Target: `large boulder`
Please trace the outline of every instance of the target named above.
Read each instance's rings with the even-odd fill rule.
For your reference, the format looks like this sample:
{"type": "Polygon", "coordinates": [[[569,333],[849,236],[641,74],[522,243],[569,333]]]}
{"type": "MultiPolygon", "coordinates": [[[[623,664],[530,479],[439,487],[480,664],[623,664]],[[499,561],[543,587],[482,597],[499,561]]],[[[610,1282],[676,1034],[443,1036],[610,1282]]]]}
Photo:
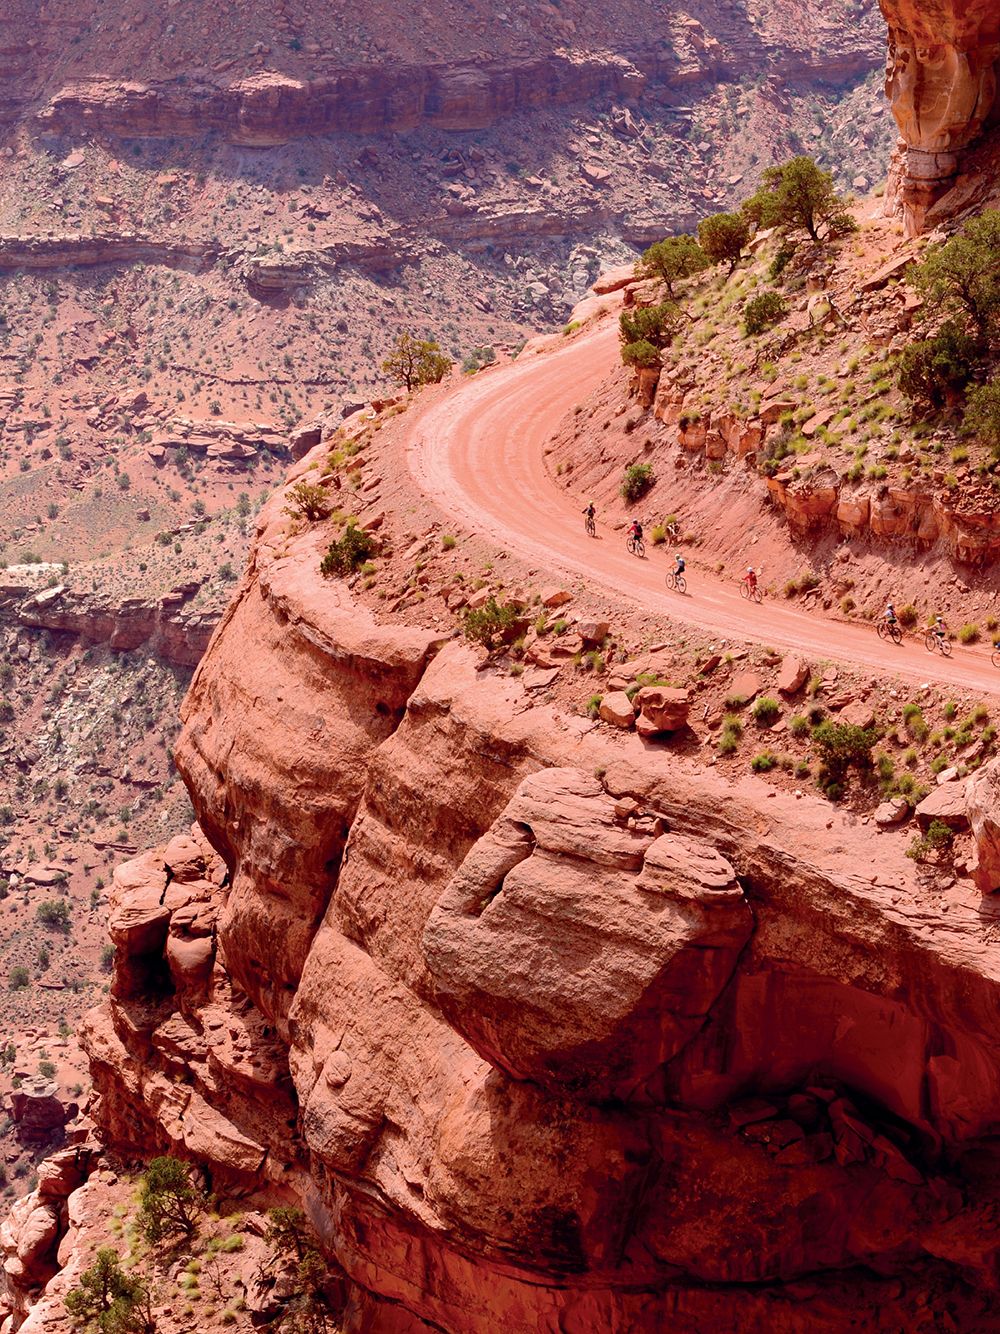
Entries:
{"type": "Polygon", "coordinates": [[[631,728],[635,721],[635,710],[632,702],[624,691],[615,691],[604,696],[599,707],[599,715],[601,719],[621,728],[631,728]]]}
{"type": "Polygon", "coordinates": [[[959,782],[951,782],[938,787],[917,806],[915,814],[919,827],[926,831],[933,822],[942,823],[955,832],[964,832],[970,828],[970,821],[967,808],[966,785],[959,782]]]}
{"type": "Polygon", "coordinates": [[[777,684],[778,692],[786,696],[792,696],[799,692],[809,679],[809,664],[798,657],[789,655],[783,660],[779,672],[777,684]]]}
{"type": "Polygon", "coordinates": [[[677,731],[687,726],[690,702],[688,690],[668,687],[649,686],[641,689],[636,697],[641,712],[636,725],[640,734],[648,736],[677,731]]]}
{"type": "Polygon", "coordinates": [[[487,1060],[514,1076],[590,1099],[627,1098],[696,1033],[727,982],[752,929],[752,916],[729,863],[707,845],[671,833],[656,837],[623,821],[614,801],[594,778],[573,768],[548,769],[526,779],[494,826],[473,848],[431,914],[424,935],[424,954],[438,984],[440,1001],[451,1022],[487,1060]]]}

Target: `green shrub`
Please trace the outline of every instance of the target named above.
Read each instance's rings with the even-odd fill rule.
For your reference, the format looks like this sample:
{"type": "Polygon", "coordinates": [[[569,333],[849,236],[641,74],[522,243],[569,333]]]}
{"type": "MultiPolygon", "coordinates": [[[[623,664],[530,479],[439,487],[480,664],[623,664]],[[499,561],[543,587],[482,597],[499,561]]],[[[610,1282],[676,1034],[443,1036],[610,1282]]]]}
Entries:
{"type": "Polygon", "coordinates": [[[353,521],[349,521],[341,537],[330,544],[320,566],[321,574],[326,577],[335,575],[343,577],[353,573],[368,560],[375,550],[375,542],[370,534],[358,528],[353,521]]]}
{"type": "Polygon", "coordinates": [[[654,526],[651,530],[650,535],[653,545],[658,545],[662,544],[666,541],[667,531],[664,525],[660,524],[654,526]]]}
{"type": "Polygon", "coordinates": [[[76,1329],[97,1329],[103,1334],[141,1334],[154,1328],[149,1290],[140,1276],[123,1270],[118,1256],[112,1247],[97,1250],[95,1263],[80,1275],[79,1286],[67,1293],[65,1304],[76,1329]]]}
{"type": "Polygon", "coordinates": [[[904,724],[910,735],[918,742],[922,742],[927,739],[930,729],[923,716],[920,706],[915,703],[911,702],[905,705],[902,712],[904,724]]]}
{"type": "Polygon", "coordinates": [[[972,644],[978,641],[980,637],[980,633],[978,625],[974,623],[966,623],[959,629],[958,636],[960,642],[964,645],[972,644]]]}
{"type": "Polygon", "coordinates": [[[645,338],[626,344],[621,348],[621,360],[624,365],[638,369],[651,369],[661,365],[660,354],[656,347],[645,338]]]}
{"type": "Polygon", "coordinates": [[[619,317],[619,339],[624,348],[645,342],[657,351],[669,345],[683,318],[679,307],[672,300],[648,307],[635,307],[622,312],[619,317]]]}
{"type": "Polygon", "coordinates": [[[746,336],[754,336],[763,332],[781,320],[787,312],[787,306],[780,294],[774,291],[768,291],[750,299],[744,309],[744,328],[746,336]]]}
{"type": "Polygon", "coordinates": [[[946,323],[935,337],[907,344],[900,356],[897,375],[898,386],[905,396],[934,410],[938,410],[957,400],[974,372],[979,358],[975,341],[953,323],[946,323]]]}
{"type": "Polygon", "coordinates": [[[36,917],[44,925],[64,933],[68,933],[71,923],[71,912],[69,904],[65,899],[43,901],[36,909],[36,917]]]}
{"type": "Polygon", "coordinates": [[[724,717],[718,747],[719,755],[731,755],[738,749],[743,732],[742,721],[737,717],[731,714],[724,717]]]}
{"type": "Polygon", "coordinates": [[[455,548],[458,540],[452,535],[447,534],[442,536],[441,541],[442,550],[449,551],[455,548]]]}
{"type": "Polygon", "coordinates": [[[655,482],[655,475],[651,464],[645,463],[637,463],[629,466],[625,469],[624,477],[620,489],[620,494],[627,502],[631,503],[639,499],[649,491],[655,482]]]}
{"type": "Polygon", "coordinates": [[[809,735],[811,729],[808,719],[800,715],[791,718],[788,725],[790,734],[797,739],[803,739],[809,735]]]}
{"type": "Polygon", "coordinates": [[[466,610],[463,620],[463,630],[466,637],[475,642],[491,647],[496,639],[509,632],[517,623],[519,615],[518,608],[511,603],[500,605],[494,596],[490,596],[482,608],[466,610]]]}
{"type": "MultiPolygon", "coordinates": [[[[864,772],[872,767],[872,749],[879,736],[875,728],[865,729],[853,724],[835,723],[827,719],[814,729],[813,739],[820,752],[822,764],[819,779],[829,795],[831,786],[837,787],[842,795],[849,769],[853,767],[864,772]]],[[[839,800],[839,796],[830,800],[839,800]]]]}
{"type": "Polygon", "coordinates": [[[20,990],[26,988],[30,985],[30,978],[27,968],[21,965],[15,965],[10,969],[8,986],[11,991],[20,990]]]}
{"type": "Polygon", "coordinates": [[[169,1236],[178,1235],[189,1237],[194,1233],[202,1199],[190,1179],[188,1167],[178,1159],[162,1156],[153,1159],[143,1176],[139,1196],[140,1207],[137,1217],[138,1224],[147,1241],[155,1243],[169,1236]]]}
{"type": "Polygon", "coordinates": [[[759,726],[764,727],[772,725],[779,718],[781,710],[779,702],[771,696],[762,696],[756,700],[751,711],[754,720],[759,726]]]}
{"type": "Polygon", "coordinates": [[[964,428],[970,435],[974,435],[990,448],[995,458],[1000,454],[1000,379],[975,388],[969,393],[964,419],[964,428]]]}
{"type": "Polygon", "coordinates": [[[594,718],[598,718],[603,695],[599,693],[595,693],[590,696],[586,705],[586,711],[589,717],[594,718]]]}
{"type": "Polygon", "coordinates": [[[756,755],[751,762],[751,767],[754,772],[761,773],[770,772],[778,763],[778,759],[771,751],[765,751],[756,755]]]}
{"type": "Polygon", "coordinates": [[[673,283],[702,271],[708,266],[708,258],[692,235],[683,234],[664,239],[651,245],[636,264],[636,274],[641,277],[658,279],[664,283],[669,296],[673,297],[673,283]]]}
{"type": "Polygon", "coordinates": [[[291,487],[286,497],[285,512],[296,518],[304,518],[310,522],[327,518],[333,508],[330,496],[326,489],[303,479],[291,487]]]}
{"type": "Polygon", "coordinates": [[[923,862],[935,855],[950,848],[954,838],[954,832],[941,821],[933,820],[923,835],[915,837],[907,850],[907,856],[918,862],[923,862]]]}

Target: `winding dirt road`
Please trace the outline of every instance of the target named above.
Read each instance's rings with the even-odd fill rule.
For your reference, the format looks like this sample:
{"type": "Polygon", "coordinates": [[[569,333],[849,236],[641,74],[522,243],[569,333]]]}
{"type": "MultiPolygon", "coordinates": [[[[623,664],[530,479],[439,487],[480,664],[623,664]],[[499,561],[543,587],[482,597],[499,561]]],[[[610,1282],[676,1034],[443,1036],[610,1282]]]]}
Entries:
{"type": "Polygon", "coordinates": [[[689,564],[687,596],[667,591],[664,578],[670,562],[658,549],[648,547],[645,561],[628,555],[622,533],[598,527],[597,540],[586,537],[580,505],[555,486],[544,467],[544,446],[577,401],[613,365],[618,329],[611,323],[556,350],[481,375],[429,407],[416,418],[408,446],[408,465],[416,483],[441,509],[533,565],[598,584],[615,596],[727,640],[763,642],[801,653],[810,660],[830,659],[919,683],[935,682],[990,694],[1000,691],[1000,672],[991,665],[989,648],[955,646],[951,660],[928,654],[921,640],[910,637],[899,647],[879,641],[873,627],[825,619],[820,612],[806,612],[770,599],[757,606],[741,600],[736,580],[724,581],[689,564]]]}

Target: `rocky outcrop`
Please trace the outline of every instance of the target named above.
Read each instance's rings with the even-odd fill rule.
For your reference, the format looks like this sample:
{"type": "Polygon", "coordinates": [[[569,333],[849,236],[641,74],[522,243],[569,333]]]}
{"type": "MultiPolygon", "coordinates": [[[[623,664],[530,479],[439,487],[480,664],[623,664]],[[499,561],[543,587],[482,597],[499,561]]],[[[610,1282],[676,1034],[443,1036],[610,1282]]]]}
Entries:
{"type": "Polygon", "coordinates": [[[37,1187],[13,1206],[0,1228],[0,1254],[2,1261],[0,1272],[0,1318],[8,1330],[19,1329],[45,1285],[60,1269],[59,1245],[71,1226],[71,1197],[84,1186],[97,1160],[97,1146],[86,1141],[53,1153],[39,1165],[37,1187]]]}
{"type": "Polygon", "coordinates": [[[181,666],[194,667],[200,659],[220,618],[219,611],[187,611],[182,604],[197,590],[198,584],[177,589],[157,599],[136,597],[114,602],[58,584],[28,593],[22,584],[11,583],[0,587],[0,623],[73,634],[90,644],[106,644],[114,651],[127,652],[143,646],[164,660],[181,666]]]}
{"type": "Polygon", "coordinates": [[[895,180],[895,201],[902,209],[910,235],[921,231],[928,210],[950,187],[960,167],[963,152],[971,146],[994,117],[998,87],[997,71],[1000,60],[1000,14],[991,0],[879,0],[889,26],[889,40],[886,88],[903,141],[901,165],[895,180]]]}
{"type": "Polygon", "coordinates": [[[163,849],[117,872],[111,926],[119,951],[111,994],[85,1032],[100,1096],[95,1115],[116,1144],[172,1146],[234,1183],[269,1180],[303,1201],[350,1285],[347,1329],[480,1330],[711,1328],[781,1331],[914,1328],[948,1322],[983,1328],[1000,1250],[993,1188],[980,1167],[1000,1110],[1000,958],[977,892],[965,881],[931,897],[899,843],[818,801],[776,791],[751,777],[734,787],[700,764],[542,705],[530,705],[519,679],[481,669],[467,647],[420,630],[382,627],[316,572],[323,528],[289,541],[276,496],[245,580],[198,670],[185,709],[177,760],[217,857],[198,841],[163,849]]]}

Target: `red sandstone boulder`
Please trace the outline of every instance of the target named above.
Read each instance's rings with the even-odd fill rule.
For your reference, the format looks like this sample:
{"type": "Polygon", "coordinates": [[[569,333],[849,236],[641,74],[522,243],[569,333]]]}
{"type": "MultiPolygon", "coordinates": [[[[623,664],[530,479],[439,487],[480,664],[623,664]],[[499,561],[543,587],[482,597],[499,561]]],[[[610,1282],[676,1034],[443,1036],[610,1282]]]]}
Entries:
{"type": "Polygon", "coordinates": [[[777,688],[780,693],[786,696],[796,695],[804,686],[809,678],[809,665],[800,658],[795,656],[787,656],[782,662],[778,677],[777,688]]]}
{"type": "Polygon", "coordinates": [[[599,716],[603,720],[621,728],[631,728],[635,721],[635,709],[633,703],[624,691],[616,691],[605,695],[602,699],[599,708],[599,716]]]}
{"type": "Polygon", "coordinates": [[[656,838],[622,825],[599,782],[575,769],[548,769],[524,781],[503,815],[470,853],[432,913],[423,937],[424,951],[449,1020],[488,1060],[515,1076],[591,1099],[626,1097],[689,1040],[720,993],[753,926],[750,911],[728,863],[707,846],[669,833],[656,838]]]}
{"type": "Polygon", "coordinates": [[[952,782],[940,786],[923,800],[916,808],[915,814],[918,825],[922,830],[928,829],[931,823],[936,821],[942,823],[955,832],[962,832],[970,828],[970,820],[967,808],[966,784],[958,782],[952,782]]]}
{"type": "Polygon", "coordinates": [[[648,736],[677,731],[687,726],[690,701],[688,691],[684,689],[666,687],[648,686],[641,689],[635,698],[641,712],[636,724],[639,735],[648,736]]]}

